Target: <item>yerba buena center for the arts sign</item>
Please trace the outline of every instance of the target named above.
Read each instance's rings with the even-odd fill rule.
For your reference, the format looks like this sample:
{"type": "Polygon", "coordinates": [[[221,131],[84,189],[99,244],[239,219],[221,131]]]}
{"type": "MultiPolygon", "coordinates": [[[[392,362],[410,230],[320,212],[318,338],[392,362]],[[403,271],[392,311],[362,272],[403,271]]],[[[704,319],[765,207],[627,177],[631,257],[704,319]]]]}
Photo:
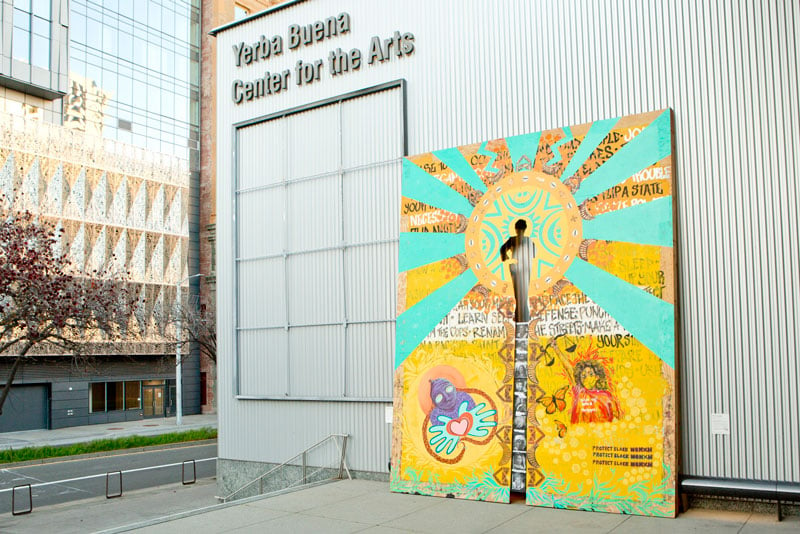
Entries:
{"type": "Polygon", "coordinates": [[[371,37],[366,49],[357,48],[343,49],[339,47],[330,49],[325,56],[311,59],[296,57],[294,67],[290,69],[270,67],[270,61],[283,56],[286,42],[288,50],[296,52],[320,43],[330,42],[335,43],[335,38],[350,34],[353,21],[347,12],[302,25],[290,24],[286,31],[286,40],[280,33],[269,37],[262,34],[255,41],[233,44],[234,63],[237,68],[264,67],[272,70],[260,70],[257,78],[249,80],[234,79],[231,88],[231,99],[236,105],[253,101],[286,91],[293,85],[300,87],[317,83],[324,79],[359,71],[363,65],[371,66],[393,61],[412,55],[415,50],[415,36],[411,32],[395,30],[392,35],[384,37],[376,35],[371,37]]]}
{"type": "Polygon", "coordinates": [[[508,502],[512,491],[524,491],[530,505],[674,517],[676,476],[675,281],[673,229],[672,126],[670,109],[516,136],[409,157],[403,162],[392,468],[392,490],[508,502]]]}

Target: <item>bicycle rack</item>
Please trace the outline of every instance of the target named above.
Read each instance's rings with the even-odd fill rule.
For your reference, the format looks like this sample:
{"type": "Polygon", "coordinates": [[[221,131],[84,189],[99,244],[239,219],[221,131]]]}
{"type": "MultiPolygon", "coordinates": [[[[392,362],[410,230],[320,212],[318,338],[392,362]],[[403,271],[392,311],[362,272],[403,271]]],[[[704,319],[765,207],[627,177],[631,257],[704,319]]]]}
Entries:
{"type": "Polygon", "coordinates": [[[196,464],[194,459],[190,460],[187,460],[182,463],[182,485],[188,485],[196,483],[196,464]],[[186,468],[187,464],[191,464],[192,470],[192,479],[189,481],[186,480],[186,468]]]}
{"type": "Polygon", "coordinates": [[[23,485],[14,486],[12,490],[12,514],[13,516],[28,514],[32,512],[32,489],[30,484],[25,484],[23,485]],[[29,506],[27,510],[19,511],[16,510],[16,496],[18,488],[27,488],[28,492],[29,502],[29,506]]]}
{"type": "Polygon", "coordinates": [[[112,472],[107,472],[106,477],[106,499],[116,498],[122,496],[122,471],[110,471],[112,472]],[[109,494],[109,479],[112,474],[117,474],[119,481],[119,493],[112,495],[109,494]]]}

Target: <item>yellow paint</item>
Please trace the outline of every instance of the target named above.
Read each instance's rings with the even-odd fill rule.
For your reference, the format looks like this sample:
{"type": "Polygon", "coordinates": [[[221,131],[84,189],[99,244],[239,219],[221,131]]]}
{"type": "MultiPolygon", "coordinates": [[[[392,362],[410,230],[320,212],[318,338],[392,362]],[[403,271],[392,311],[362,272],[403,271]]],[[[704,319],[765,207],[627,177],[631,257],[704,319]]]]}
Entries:
{"type": "MultiPolygon", "coordinates": [[[[490,397],[497,407],[498,429],[511,423],[511,404],[500,400],[495,392],[502,387],[505,370],[498,357],[490,357],[497,354],[503,344],[500,340],[489,340],[479,343],[462,341],[450,342],[422,343],[403,363],[403,405],[401,469],[410,469],[422,475],[421,482],[436,482],[442,484],[464,484],[470,476],[487,471],[493,471],[502,467],[503,448],[497,435],[485,445],[466,443],[464,456],[458,463],[449,465],[438,460],[427,451],[424,440],[429,439],[430,435],[422,430],[430,424],[426,420],[426,414],[420,404],[418,391],[429,370],[438,366],[449,366],[455,368],[463,377],[467,387],[483,391],[490,397]],[[488,357],[475,358],[477,346],[488,357]]],[[[482,402],[477,395],[473,397],[476,402],[482,402]]]]}

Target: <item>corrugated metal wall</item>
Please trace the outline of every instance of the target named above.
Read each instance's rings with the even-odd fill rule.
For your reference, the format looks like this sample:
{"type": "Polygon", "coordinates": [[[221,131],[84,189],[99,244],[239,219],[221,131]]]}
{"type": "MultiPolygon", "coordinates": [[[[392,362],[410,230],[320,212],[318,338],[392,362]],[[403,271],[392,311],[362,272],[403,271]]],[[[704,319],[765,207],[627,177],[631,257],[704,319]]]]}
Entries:
{"type": "MultiPolygon", "coordinates": [[[[408,80],[408,153],[413,154],[495,138],[667,107],[674,109],[680,318],[681,434],[682,472],[686,474],[800,482],[800,256],[799,239],[800,111],[798,29],[800,7],[795,0],[751,1],[621,0],[568,2],[519,0],[502,2],[410,0],[406,2],[336,1],[309,0],[222,32],[219,37],[219,235],[233,235],[229,223],[232,205],[230,124],[396,79],[408,80]],[[289,23],[307,24],[344,11],[352,18],[352,32],[269,60],[269,70],[293,69],[296,61],[324,58],[333,47],[368,49],[371,36],[390,37],[395,30],[415,33],[415,53],[330,79],[324,70],[321,81],[236,107],[229,99],[233,79],[251,80],[263,75],[265,64],[236,69],[231,45],[277,34],[285,35],[289,23]],[[711,435],[710,414],[727,412],[731,420],[730,435],[711,435]]],[[[279,460],[267,451],[287,440],[251,434],[252,427],[269,423],[299,433],[301,413],[320,421],[315,409],[346,427],[363,407],[342,410],[342,404],[243,402],[233,400],[229,378],[232,373],[232,325],[224,316],[232,310],[233,250],[220,239],[219,257],[221,378],[221,455],[229,458],[279,460]]],[[[382,413],[352,427],[357,439],[388,448],[388,433],[382,413]]],[[[258,218],[239,220],[268,241],[272,203],[292,202],[276,192],[274,197],[255,204],[258,218]]],[[[267,164],[297,157],[260,145],[249,151],[264,177],[272,172],[267,164]]],[[[383,470],[385,451],[350,453],[351,464],[362,469],[383,470]]],[[[377,127],[372,117],[353,115],[353,135],[375,136],[393,126],[377,127]]],[[[363,376],[351,386],[372,393],[373,383],[392,380],[377,363],[371,376],[363,376]]],[[[353,204],[385,201],[385,221],[396,221],[396,204],[389,191],[385,197],[353,198],[353,204]]],[[[312,149],[305,159],[324,158],[323,138],[308,136],[301,140],[312,149]]],[[[393,276],[369,281],[393,292],[393,276]]],[[[274,386],[271,373],[251,378],[274,386]]],[[[353,225],[353,231],[372,231],[371,224],[353,225]]],[[[393,331],[383,350],[392,350],[393,331]]],[[[381,311],[364,307],[365,317],[381,311]]]]}

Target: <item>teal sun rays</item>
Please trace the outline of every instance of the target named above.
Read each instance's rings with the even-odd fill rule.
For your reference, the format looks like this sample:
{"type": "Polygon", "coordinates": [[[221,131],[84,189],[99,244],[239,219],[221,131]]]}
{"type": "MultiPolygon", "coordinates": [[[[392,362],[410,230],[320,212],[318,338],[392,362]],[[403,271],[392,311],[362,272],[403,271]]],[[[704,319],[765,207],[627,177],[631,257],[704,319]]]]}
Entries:
{"type": "MultiPolygon", "coordinates": [[[[674,368],[674,306],[580,259],[575,259],[567,270],[565,278],[571,282],[670,366],[674,368]]],[[[575,195],[575,200],[580,203],[620,183],[671,154],[671,110],[665,110],[641,132],[586,178],[575,195]]],[[[672,198],[664,198],[601,215],[590,221],[583,221],[583,237],[672,247],[672,198]]],[[[473,272],[467,270],[398,316],[395,365],[399,366],[449,312],[479,282],[473,272]]],[[[460,194],[407,159],[403,161],[402,195],[432,206],[469,217],[473,209],[472,205],[460,194]]],[[[402,233],[400,237],[399,271],[404,271],[464,253],[464,234],[432,233],[402,233]]],[[[585,162],[617,123],[618,118],[594,122],[561,176],[566,179],[585,162]]],[[[486,188],[475,171],[456,148],[434,152],[437,157],[473,188],[485,192],[486,188]]],[[[541,136],[540,132],[505,138],[514,167],[524,156],[534,163],[541,136]]]]}
{"type": "Polygon", "coordinates": [[[471,270],[467,270],[456,278],[436,290],[397,317],[397,339],[395,355],[395,367],[401,365],[412,351],[421,343],[436,326],[461,300],[479,281],[471,270]]]}

